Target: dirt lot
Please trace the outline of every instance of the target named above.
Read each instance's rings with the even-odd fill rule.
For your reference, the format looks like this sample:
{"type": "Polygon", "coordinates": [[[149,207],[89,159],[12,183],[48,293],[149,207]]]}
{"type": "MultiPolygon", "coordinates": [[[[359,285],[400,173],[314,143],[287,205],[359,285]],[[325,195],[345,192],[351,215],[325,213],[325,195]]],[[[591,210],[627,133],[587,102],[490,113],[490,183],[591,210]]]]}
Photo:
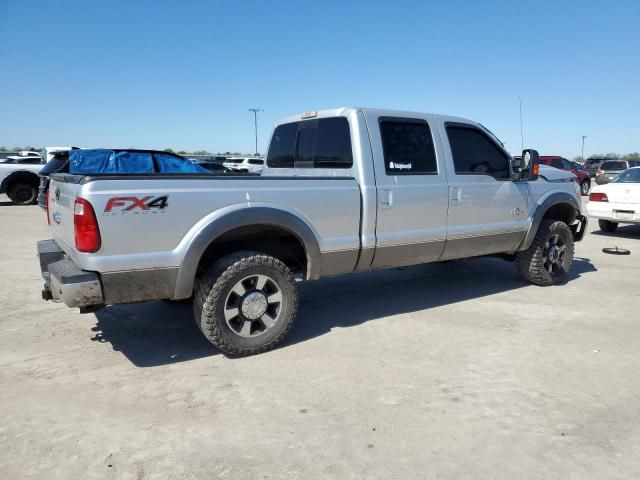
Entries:
{"type": "Polygon", "coordinates": [[[246,359],[231,360],[218,353],[197,331],[189,305],[158,302],[109,308],[87,315],[40,299],[41,280],[35,250],[35,240],[47,238],[46,220],[38,207],[12,207],[3,195],[0,201],[0,479],[172,478],[177,479],[369,478],[532,479],[627,479],[640,477],[640,227],[621,227],[614,238],[592,230],[576,250],[577,258],[567,285],[545,288],[525,285],[509,262],[491,259],[418,266],[303,284],[300,316],[284,346],[274,351],[246,359]],[[604,255],[601,248],[615,244],[633,250],[630,257],[604,255]]]}

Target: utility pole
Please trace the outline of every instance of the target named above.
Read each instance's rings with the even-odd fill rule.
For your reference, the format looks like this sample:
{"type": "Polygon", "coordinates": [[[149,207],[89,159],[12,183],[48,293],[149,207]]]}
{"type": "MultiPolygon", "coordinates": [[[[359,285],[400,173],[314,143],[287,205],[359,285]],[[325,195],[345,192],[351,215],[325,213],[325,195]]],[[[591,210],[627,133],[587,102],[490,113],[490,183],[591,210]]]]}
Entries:
{"type": "Polygon", "coordinates": [[[582,145],[581,156],[583,161],[585,160],[584,155],[584,148],[585,138],[587,138],[588,137],[583,135],[581,138],[582,138],[582,145]]]}
{"type": "Polygon", "coordinates": [[[249,111],[254,113],[254,118],[255,138],[255,155],[258,155],[258,139],[257,118],[257,113],[259,112],[263,112],[264,110],[260,108],[257,108],[253,107],[255,108],[250,108],[249,111]]]}

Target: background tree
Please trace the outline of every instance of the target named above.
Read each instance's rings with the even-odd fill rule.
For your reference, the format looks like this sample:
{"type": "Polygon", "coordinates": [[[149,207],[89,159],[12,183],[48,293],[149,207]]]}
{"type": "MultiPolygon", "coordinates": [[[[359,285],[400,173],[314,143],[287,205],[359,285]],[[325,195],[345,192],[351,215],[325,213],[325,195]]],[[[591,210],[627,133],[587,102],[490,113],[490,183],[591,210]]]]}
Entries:
{"type": "Polygon", "coordinates": [[[162,151],[170,153],[176,153],[170,148],[166,148],[162,151]]]}
{"type": "Polygon", "coordinates": [[[640,160],[640,153],[638,152],[634,152],[626,155],[624,158],[628,160],[640,160]]]}

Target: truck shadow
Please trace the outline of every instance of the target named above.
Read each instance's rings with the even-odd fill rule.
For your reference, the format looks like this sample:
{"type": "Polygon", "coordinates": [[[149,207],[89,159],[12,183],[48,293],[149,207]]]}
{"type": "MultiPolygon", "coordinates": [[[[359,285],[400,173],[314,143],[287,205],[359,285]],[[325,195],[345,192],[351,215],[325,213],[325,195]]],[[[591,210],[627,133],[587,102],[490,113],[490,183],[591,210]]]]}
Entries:
{"type": "MultiPolygon", "coordinates": [[[[300,284],[301,301],[298,317],[282,348],[326,334],[334,328],[352,327],[375,319],[403,313],[420,311],[517,289],[529,286],[518,276],[514,264],[497,259],[483,258],[473,260],[438,263],[356,274],[300,284]]],[[[97,324],[93,329],[96,333],[92,340],[111,343],[114,350],[122,352],[135,366],[148,367],[176,363],[219,354],[220,352],[205,339],[194,322],[191,303],[149,302],[138,304],[109,306],[95,313],[97,324]]],[[[575,258],[568,281],[574,280],[585,273],[597,271],[587,258],[575,258]]]]}
{"type": "Polygon", "coordinates": [[[634,239],[640,239],[640,225],[631,224],[633,225],[621,225],[617,228],[615,232],[605,232],[601,230],[596,230],[591,232],[592,235],[602,236],[615,238],[634,239]]]}

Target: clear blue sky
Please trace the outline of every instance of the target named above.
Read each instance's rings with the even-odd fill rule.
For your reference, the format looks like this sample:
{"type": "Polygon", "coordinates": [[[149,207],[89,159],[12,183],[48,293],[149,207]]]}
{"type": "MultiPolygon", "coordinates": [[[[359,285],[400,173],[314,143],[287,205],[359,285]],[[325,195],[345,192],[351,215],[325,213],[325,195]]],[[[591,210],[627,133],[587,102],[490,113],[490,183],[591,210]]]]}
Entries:
{"type": "Polygon", "coordinates": [[[640,1],[405,1],[171,1],[52,1],[0,0],[0,145],[68,145],[253,151],[253,119],[247,108],[258,105],[266,110],[259,116],[259,150],[263,153],[274,120],[298,112],[344,105],[383,107],[459,115],[482,122],[504,140],[512,154],[520,150],[518,95],[523,101],[525,144],[544,154],[579,155],[581,135],[587,135],[585,154],[640,151],[640,1]]]}

